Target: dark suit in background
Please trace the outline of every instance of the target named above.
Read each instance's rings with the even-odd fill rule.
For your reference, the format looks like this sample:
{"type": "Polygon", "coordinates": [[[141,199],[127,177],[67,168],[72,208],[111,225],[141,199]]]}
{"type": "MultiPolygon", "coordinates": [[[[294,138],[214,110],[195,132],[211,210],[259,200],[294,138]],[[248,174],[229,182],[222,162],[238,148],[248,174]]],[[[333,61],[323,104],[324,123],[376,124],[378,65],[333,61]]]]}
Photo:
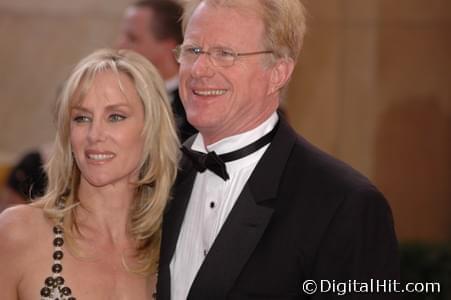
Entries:
{"type": "Polygon", "coordinates": [[[180,140],[183,142],[198,131],[187,121],[186,113],[181,102],[179,94],[177,89],[176,89],[168,93],[171,100],[171,104],[179,134],[180,140]]]}

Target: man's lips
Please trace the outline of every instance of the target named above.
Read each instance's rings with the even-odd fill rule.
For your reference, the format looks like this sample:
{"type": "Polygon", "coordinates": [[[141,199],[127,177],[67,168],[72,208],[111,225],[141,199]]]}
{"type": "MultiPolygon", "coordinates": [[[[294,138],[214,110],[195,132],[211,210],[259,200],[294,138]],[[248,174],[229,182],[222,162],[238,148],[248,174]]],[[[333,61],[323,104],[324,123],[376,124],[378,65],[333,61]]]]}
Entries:
{"type": "Polygon", "coordinates": [[[228,91],[225,89],[193,89],[193,94],[197,95],[198,96],[219,96],[223,95],[228,91]]]}

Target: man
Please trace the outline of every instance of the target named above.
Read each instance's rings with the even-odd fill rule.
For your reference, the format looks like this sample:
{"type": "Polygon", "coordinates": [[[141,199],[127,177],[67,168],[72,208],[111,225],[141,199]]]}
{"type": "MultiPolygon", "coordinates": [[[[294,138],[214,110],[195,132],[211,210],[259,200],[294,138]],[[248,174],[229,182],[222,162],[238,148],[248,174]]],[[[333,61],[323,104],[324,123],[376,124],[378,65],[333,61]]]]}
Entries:
{"type": "Polygon", "coordinates": [[[348,166],[320,151],[299,136],[276,112],[282,92],[289,80],[295,65],[305,30],[305,12],[300,2],[293,0],[195,0],[188,3],[184,17],[185,38],[177,52],[180,65],[180,91],[189,122],[199,130],[199,134],[188,140],[183,147],[184,157],[171,202],[164,219],[158,283],[157,287],[158,299],[313,299],[348,298],[362,299],[366,297],[389,298],[392,294],[349,294],[342,296],[332,293],[312,293],[312,287],[308,285],[303,293],[302,287],[312,279],[319,285],[322,279],[343,283],[353,280],[368,282],[372,279],[397,279],[399,275],[397,245],[390,208],[384,198],[368,180],[348,166]]]}
{"type": "Polygon", "coordinates": [[[177,44],[180,44],[183,38],[180,21],[182,11],[182,7],[174,0],[142,0],[129,7],[126,11],[123,22],[120,35],[117,42],[117,47],[133,50],[142,55],[151,61],[159,71],[165,81],[167,90],[169,94],[179,131],[180,136],[182,141],[197,132],[187,121],[185,112],[181,103],[178,91],[178,64],[174,57],[173,50],[177,44]]]}

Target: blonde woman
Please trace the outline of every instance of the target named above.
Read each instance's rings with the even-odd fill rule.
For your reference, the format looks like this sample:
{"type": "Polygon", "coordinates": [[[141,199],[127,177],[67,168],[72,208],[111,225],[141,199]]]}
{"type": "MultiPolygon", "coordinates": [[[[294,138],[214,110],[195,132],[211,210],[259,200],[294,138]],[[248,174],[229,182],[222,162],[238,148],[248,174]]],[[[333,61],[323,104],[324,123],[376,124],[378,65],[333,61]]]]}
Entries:
{"type": "Polygon", "coordinates": [[[164,85],[156,70],[148,61],[137,54],[128,51],[100,50],[83,59],[75,68],[68,79],[57,103],[56,112],[57,131],[53,153],[47,166],[49,181],[47,192],[37,203],[27,206],[18,206],[4,211],[0,217],[0,271],[1,293],[3,300],[54,299],[151,299],[155,290],[156,274],[160,243],[160,229],[163,211],[170,196],[170,189],[176,175],[179,145],[170,106],[165,92],[164,85]]]}

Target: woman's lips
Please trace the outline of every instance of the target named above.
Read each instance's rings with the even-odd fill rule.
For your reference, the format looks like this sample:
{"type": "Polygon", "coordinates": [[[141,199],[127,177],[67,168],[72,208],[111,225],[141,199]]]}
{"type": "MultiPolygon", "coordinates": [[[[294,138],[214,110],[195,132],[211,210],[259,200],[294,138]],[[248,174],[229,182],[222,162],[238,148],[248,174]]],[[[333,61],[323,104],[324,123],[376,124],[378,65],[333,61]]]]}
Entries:
{"type": "Polygon", "coordinates": [[[115,154],[110,152],[106,152],[90,151],[86,151],[86,156],[89,160],[98,161],[105,161],[113,159],[115,156],[115,154]]]}

